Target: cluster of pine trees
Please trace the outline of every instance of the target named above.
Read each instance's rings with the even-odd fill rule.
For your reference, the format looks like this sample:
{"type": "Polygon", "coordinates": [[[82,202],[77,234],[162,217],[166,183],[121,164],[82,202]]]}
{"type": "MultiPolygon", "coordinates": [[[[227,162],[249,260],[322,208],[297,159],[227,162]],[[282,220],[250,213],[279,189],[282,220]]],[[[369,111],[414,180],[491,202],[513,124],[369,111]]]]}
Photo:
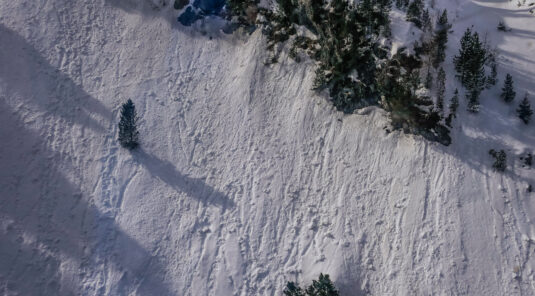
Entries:
{"type": "Polygon", "coordinates": [[[312,284],[303,290],[297,283],[293,282],[288,282],[283,292],[285,296],[339,296],[339,293],[330,279],[328,274],[320,274],[319,279],[317,280],[313,280],[312,284]]]}
{"type": "MultiPolygon", "coordinates": [[[[268,37],[268,48],[273,49],[278,45],[279,51],[287,40],[291,43],[290,56],[299,62],[301,52],[316,60],[318,65],[313,89],[320,90],[327,89],[334,105],[338,110],[348,113],[367,105],[379,105],[390,112],[393,126],[409,132],[417,133],[446,145],[450,144],[449,129],[459,107],[459,93],[457,89],[447,105],[446,93],[446,73],[441,66],[445,60],[450,26],[446,9],[436,16],[431,14],[422,0],[361,0],[356,2],[345,0],[321,0],[313,1],[291,0],[276,0],[278,7],[275,11],[261,10],[266,19],[264,32],[268,37]],[[393,3],[400,9],[406,12],[406,18],[422,31],[421,41],[414,45],[414,54],[408,54],[409,50],[402,48],[394,55],[389,55],[389,50],[383,41],[390,37],[390,11],[393,3]],[[297,26],[305,27],[317,37],[297,36],[297,26]]],[[[468,101],[468,111],[475,113],[479,111],[481,91],[497,84],[497,66],[495,54],[477,33],[468,28],[462,38],[459,53],[453,59],[458,79],[466,90],[465,95],[468,101]]],[[[532,111],[526,98],[518,109],[519,116],[525,123],[529,122],[532,111]]],[[[235,11],[240,11],[257,0],[229,0],[228,6],[235,11]]],[[[505,94],[504,100],[509,100],[510,94],[505,94]]],[[[276,62],[278,53],[270,61],[276,62]]]]}
{"type": "MultiPolygon", "coordinates": [[[[442,124],[443,118],[435,108],[430,98],[420,95],[418,90],[422,88],[421,69],[424,64],[437,68],[445,59],[445,52],[449,27],[446,10],[432,23],[428,10],[424,10],[421,0],[417,4],[407,3],[409,7],[417,6],[411,10],[420,21],[419,24],[430,36],[421,47],[429,62],[423,63],[423,57],[418,54],[408,56],[406,49],[401,49],[394,57],[389,56],[389,50],[382,41],[390,36],[390,13],[392,0],[362,0],[355,3],[345,0],[319,1],[277,0],[278,12],[266,15],[269,22],[266,32],[268,36],[268,47],[273,49],[275,45],[290,40],[295,40],[289,54],[293,57],[298,56],[297,50],[301,49],[318,62],[314,84],[316,90],[327,89],[334,105],[338,110],[349,113],[359,108],[371,105],[379,105],[391,112],[393,125],[410,132],[418,133],[447,145],[450,143],[449,130],[442,124]],[[296,26],[303,26],[318,37],[312,40],[303,36],[296,36],[296,26]]],[[[442,103],[445,95],[445,81],[437,82],[442,103]]],[[[438,72],[440,79],[445,80],[444,70],[438,72]]]]}
{"type": "Polygon", "coordinates": [[[268,32],[268,37],[271,45],[288,40],[289,36],[296,33],[295,26],[304,26],[318,37],[314,40],[301,36],[296,36],[293,49],[299,48],[305,50],[318,64],[314,86],[317,90],[328,89],[334,104],[339,110],[350,112],[359,107],[372,104],[374,99],[378,97],[374,87],[377,70],[381,64],[381,60],[386,59],[387,51],[379,42],[380,38],[390,35],[389,13],[391,0],[362,0],[355,4],[342,0],[328,1],[324,0],[312,1],[278,0],[278,13],[268,16],[271,20],[268,32]]]}
{"type": "MultiPolygon", "coordinates": [[[[516,92],[514,89],[514,84],[513,77],[507,72],[502,90],[501,97],[505,103],[512,103],[516,96],[516,92]]],[[[518,116],[525,124],[529,124],[533,111],[530,104],[529,97],[528,93],[526,93],[523,99],[520,103],[516,111],[518,116]]]]}
{"type": "Polygon", "coordinates": [[[460,42],[459,54],[454,57],[455,70],[458,72],[457,76],[460,80],[461,84],[465,87],[467,91],[466,96],[468,100],[468,111],[475,113],[479,112],[479,101],[481,92],[485,89],[486,84],[485,65],[488,58],[486,49],[477,32],[472,32],[471,28],[467,28],[460,42]]]}

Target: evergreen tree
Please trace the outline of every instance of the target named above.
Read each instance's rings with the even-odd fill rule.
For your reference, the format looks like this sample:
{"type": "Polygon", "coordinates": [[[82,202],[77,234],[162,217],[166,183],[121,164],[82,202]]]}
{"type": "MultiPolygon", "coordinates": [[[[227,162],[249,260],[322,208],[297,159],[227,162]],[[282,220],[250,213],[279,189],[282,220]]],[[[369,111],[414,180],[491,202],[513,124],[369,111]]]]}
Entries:
{"type": "Polygon", "coordinates": [[[297,284],[293,282],[288,282],[283,292],[285,296],[305,296],[305,294],[303,290],[297,284]]]}
{"type": "Polygon", "coordinates": [[[132,150],[139,146],[138,138],[139,134],[137,130],[137,124],[138,118],[134,103],[129,98],[128,101],[122,105],[120,121],[118,125],[119,129],[119,137],[118,139],[122,147],[132,150]]]}
{"type": "Polygon", "coordinates": [[[436,69],[445,59],[445,53],[446,45],[448,41],[448,31],[451,26],[448,22],[447,10],[444,10],[440,17],[437,21],[436,28],[436,32],[434,37],[435,53],[433,59],[433,65],[436,69]]]}
{"type": "Polygon", "coordinates": [[[319,279],[317,280],[313,280],[313,283],[303,291],[296,283],[292,282],[288,282],[283,292],[285,296],[339,296],[339,292],[334,286],[334,285],[327,274],[320,274],[319,279]]]}
{"type": "Polygon", "coordinates": [[[443,117],[444,111],[444,102],[445,90],[446,92],[445,86],[446,74],[442,66],[439,70],[437,77],[437,108],[439,113],[441,117],[443,117]]]}
{"type": "Polygon", "coordinates": [[[450,114],[454,115],[452,116],[455,117],[456,117],[456,113],[459,105],[458,93],[459,93],[457,88],[454,93],[454,95],[451,100],[449,108],[450,114]]]}
{"type": "Polygon", "coordinates": [[[512,77],[510,74],[507,74],[504,83],[504,87],[502,88],[502,92],[501,97],[504,101],[508,103],[513,101],[516,95],[516,91],[515,93],[514,88],[512,77]]]}
{"type": "Polygon", "coordinates": [[[414,1],[409,4],[406,16],[406,20],[411,22],[415,24],[418,28],[422,28],[422,14],[424,6],[422,0],[412,0],[414,1]]]}
{"type": "Polygon", "coordinates": [[[470,55],[469,58],[465,66],[466,66],[467,77],[466,86],[468,90],[477,95],[477,99],[479,99],[479,95],[484,88],[486,80],[485,71],[484,66],[486,62],[487,56],[486,50],[482,42],[480,42],[478,33],[476,32],[472,35],[471,50],[469,51],[470,55]]]}
{"type": "Polygon", "coordinates": [[[518,117],[526,124],[530,122],[533,111],[531,108],[527,92],[524,98],[521,102],[517,110],[518,117]]]}
{"type": "Polygon", "coordinates": [[[476,91],[472,90],[467,92],[466,96],[468,100],[467,111],[471,112],[472,113],[478,113],[479,111],[480,104],[479,103],[479,95],[476,91]]]}
{"type": "Polygon", "coordinates": [[[504,150],[496,151],[492,148],[489,152],[489,153],[495,160],[495,161],[492,166],[494,170],[500,172],[504,172],[506,169],[507,156],[504,150]]]}
{"type": "Polygon", "coordinates": [[[492,61],[491,62],[491,73],[489,76],[488,75],[486,80],[487,86],[485,87],[490,88],[493,86],[498,82],[497,77],[497,64],[495,60],[494,60],[492,61]]]}
{"type": "Polygon", "coordinates": [[[467,28],[463,36],[460,41],[460,45],[459,54],[455,56],[453,60],[456,72],[459,74],[455,75],[460,79],[462,84],[464,85],[466,81],[466,65],[469,59],[470,52],[470,48],[472,47],[473,40],[472,36],[472,32],[470,28],[467,28]]]}
{"type": "Polygon", "coordinates": [[[449,108],[449,114],[445,121],[447,126],[452,127],[451,124],[453,118],[456,118],[456,113],[459,105],[458,96],[458,90],[456,89],[450,103],[449,108]]]}
{"type": "Polygon", "coordinates": [[[500,21],[497,27],[497,28],[499,31],[503,31],[506,32],[507,30],[507,28],[503,22],[504,21],[500,21]]]}
{"type": "Polygon", "coordinates": [[[422,13],[421,19],[422,29],[425,32],[431,31],[432,28],[430,15],[428,9],[425,9],[422,13]]]}
{"type": "Polygon", "coordinates": [[[458,55],[454,57],[455,70],[458,72],[457,77],[460,78],[462,84],[466,87],[467,91],[466,96],[469,101],[467,110],[474,113],[479,111],[479,97],[486,84],[485,70],[484,66],[487,60],[487,52],[483,44],[480,40],[477,32],[474,33],[468,28],[461,40],[461,47],[458,55]]]}
{"type": "Polygon", "coordinates": [[[319,279],[320,280],[313,280],[313,282],[306,290],[307,295],[314,296],[339,296],[339,293],[334,286],[328,275],[320,274],[319,279]]]}

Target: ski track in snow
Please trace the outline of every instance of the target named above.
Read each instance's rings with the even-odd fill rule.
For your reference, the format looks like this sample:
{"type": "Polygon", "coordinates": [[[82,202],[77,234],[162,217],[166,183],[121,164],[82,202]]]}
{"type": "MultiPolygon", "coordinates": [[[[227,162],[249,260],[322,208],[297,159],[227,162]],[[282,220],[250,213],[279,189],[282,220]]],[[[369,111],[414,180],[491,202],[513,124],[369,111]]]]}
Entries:
{"type": "MultiPolygon", "coordinates": [[[[0,3],[0,235],[0,292],[5,295],[280,295],[287,280],[307,283],[321,272],[329,273],[344,295],[534,295],[535,201],[525,190],[528,183],[535,185],[534,171],[522,168],[518,157],[535,146],[533,122],[528,128],[519,123],[512,108],[498,101],[499,86],[483,94],[481,114],[473,117],[462,109],[452,131],[454,143],[448,148],[396,131],[385,134],[386,113],[373,107],[361,114],[341,115],[324,98],[311,90],[314,66],[309,59],[297,64],[282,50],[277,64],[267,66],[263,63],[270,54],[260,33],[225,35],[217,32],[217,20],[210,19],[187,28],[176,24],[176,13],[169,6],[160,9],[158,1],[108,0],[97,1],[23,0],[0,3]],[[140,116],[141,150],[129,153],[116,142],[119,105],[132,97],[140,116]],[[503,175],[491,171],[488,149],[507,149],[509,170],[503,175]]],[[[456,1],[437,3],[437,8],[449,7],[454,24],[447,55],[450,61],[465,28],[472,25],[499,49],[499,75],[514,74],[518,97],[525,91],[535,92],[529,80],[534,74],[532,43],[525,37],[534,35],[535,19],[524,8],[517,8],[513,2],[456,1]],[[509,35],[493,31],[499,16],[514,30],[509,35]]],[[[448,98],[457,86],[451,64],[444,65],[448,74],[448,98]]],[[[395,29],[409,35],[415,29],[394,21],[395,29]]]]}

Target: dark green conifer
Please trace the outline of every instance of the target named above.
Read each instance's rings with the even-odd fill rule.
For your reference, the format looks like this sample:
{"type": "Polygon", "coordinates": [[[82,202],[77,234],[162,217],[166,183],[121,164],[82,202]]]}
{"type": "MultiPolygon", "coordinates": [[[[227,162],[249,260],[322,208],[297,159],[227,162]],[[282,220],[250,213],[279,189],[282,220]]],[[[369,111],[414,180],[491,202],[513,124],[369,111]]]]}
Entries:
{"type": "Polygon", "coordinates": [[[305,294],[303,290],[297,284],[297,283],[289,281],[286,286],[286,287],[283,291],[284,295],[287,296],[305,296],[305,294]]]}
{"type": "Polygon", "coordinates": [[[492,148],[489,152],[489,153],[495,160],[492,166],[494,170],[499,172],[503,172],[506,170],[507,162],[507,156],[504,150],[496,151],[492,148]]]}
{"type": "Polygon", "coordinates": [[[437,75],[437,81],[436,85],[437,93],[437,104],[436,102],[437,109],[441,117],[441,119],[444,115],[444,104],[445,90],[446,92],[445,86],[446,74],[443,68],[441,67],[437,75]]]}
{"type": "Polygon", "coordinates": [[[451,123],[452,123],[453,118],[456,118],[456,113],[459,105],[458,94],[458,90],[456,89],[452,98],[450,102],[449,108],[449,112],[448,116],[445,121],[446,125],[450,127],[452,127],[451,123]]]}
{"type": "Polygon", "coordinates": [[[431,31],[432,27],[430,15],[428,9],[424,9],[421,16],[422,30],[425,32],[431,31]]]}
{"type": "Polygon", "coordinates": [[[339,296],[339,292],[338,291],[334,286],[334,285],[327,274],[320,274],[319,279],[317,280],[313,280],[313,282],[306,290],[307,295],[314,296],[339,296]]]}
{"type": "Polygon", "coordinates": [[[137,126],[138,118],[134,103],[129,98],[128,101],[122,105],[120,121],[118,125],[119,129],[119,135],[118,139],[122,147],[132,150],[139,146],[139,133],[137,130],[137,126]]]}
{"type": "Polygon", "coordinates": [[[516,93],[514,90],[513,80],[511,75],[506,73],[506,77],[504,83],[504,87],[502,88],[502,92],[501,97],[504,101],[508,103],[513,101],[516,95],[516,93]]]}
{"type": "Polygon", "coordinates": [[[487,88],[491,88],[493,86],[498,82],[497,75],[497,64],[495,60],[492,60],[491,63],[490,68],[491,66],[491,74],[488,76],[487,77],[486,84],[487,82],[487,88]]]}
{"type": "Polygon", "coordinates": [[[409,4],[406,16],[406,20],[411,22],[415,24],[418,28],[422,28],[422,15],[424,6],[422,0],[414,0],[409,4]]]}
{"type": "Polygon", "coordinates": [[[435,52],[433,58],[433,65],[436,69],[445,59],[445,53],[446,45],[448,41],[448,31],[451,26],[448,22],[447,10],[444,10],[440,17],[437,21],[436,26],[436,31],[433,42],[435,46],[435,52]]]}
{"type": "Polygon", "coordinates": [[[521,102],[517,110],[517,113],[520,119],[526,124],[530,122],[533,111],[531,108],[527,92],[524,98],[521,102]]]}
{"type": "Polygon", "coordinates": [[[460,79],[462,84],[464,85],[466,81],[466,71],[467,73],[466,65],[468,62],[471,48],[473,43],[472,32],[470,28],[467,28],[463,36],[460,41],[460,47],[458,55],[454,56],[453,60],[455,68],[457,74],[456,76],[460,79]]]}

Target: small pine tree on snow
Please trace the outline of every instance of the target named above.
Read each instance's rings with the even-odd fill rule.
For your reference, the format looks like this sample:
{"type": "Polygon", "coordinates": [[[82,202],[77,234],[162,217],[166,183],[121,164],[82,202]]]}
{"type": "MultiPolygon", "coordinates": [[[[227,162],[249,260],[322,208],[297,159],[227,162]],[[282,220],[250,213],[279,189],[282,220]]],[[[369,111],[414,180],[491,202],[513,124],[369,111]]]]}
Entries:
{"type": "Polygon", "coordinates": [[[468,100],[467,111],[471,112],[472,113],[478,113],[479,111],[480,104],[479,103],[479,96],[477,92],[475,91],[471,91],[467,92],[466,96],[468,100]]]}
{"type": "Polygon", "coordinates": [[[122,105],[120,121],[118,125],[119,127],[119,135],[118,139],[122,147],[132,150],[139,146],[138,138],[139,134],[137,130],[137,123],[138,119],[137,114],[134,103],[130,99],[122,105]]]}
{"type": "Polygon", "coordinates": [[[502,88],[502,92],[501,97],[504,101],[509,103],[513,101],[516,95],[516,93],[514,90],[513,82],[511,74],[507,74],[504,83],[504,87],[502,88]]]}
{"type": "Polygon", "coordinates": [[[334,286],[334,285],[327,274],[320,274],[319,279],[317,280],[313,280],[313,282],[306,290],[307,295],[314,296],[339,296],[339,292],[338,291],[334,286]]]}
{"type": "Polygon", "coordinates": [[[524,98],[521,102],[517,110],[518,117],[526,124],[530,122],[533,111],[531,108],[527,92],[524,98]]]}
{"type": "Polygon", "coordinates": [[[422,0],[414,0],[409,4],[406,16],[406,20],[411,22],[415,24],[418,28],[422,28],[422,14],[424,5],[423,4],[422,0]]]}
{"type": "Polygon", "coordinates": [[[506,32],[507,30],[507,29],[504,23],[502,22],[504,21],[500,21],[497,27],[497,28],[499,31],[503,31],[506,32]]]}
{"type": "Polygon", "coordinates": [[[444,109],[444,102],[445,90],[446,92],[445,86],[446,74],[443,68],[441,67],[437,75],[437,105],[438,113],[439,111],[441,117],[443,117],[444,109]]]}
{"type": "Polygon", "coordinates": [[[495,60],[493,61],[491,61],[491,74],[488,76],[487,77],[486,81],[487,85],[486,86],[487,88],[491,88],[493,86],[498,82],[497,77],[497,65],[495,60]]]}
{"type": "Polygon", "coordinates": [[[446,126],[447,124],[450,128],[451,127],[451,123],[453,118],[456,118],[456,114],[459,104],[458,94],[458,90],[456,89],[452,98],[450,102],[449,109],[449,114],[447,118],[446,119],[446,126]]]}
{"type": "Polygon", "coordinates": [[[492,166],[494,170],[500,172],[504,172],[506,169],[506,161],[507,157],[505,152],[504,150],[496,151],[494,149],[490,149],[489,153],[495,160],[495,161],[492,166]]]}
{"type": "Polygon", "coordinates": [[[530,168],[532,166],[533,162],[533,154],[529,153],[527,153],[525,157],[520,157],[520,160],[523,160],[524,163],[523,163],[522,167],[526,167],[530,168]]]}

